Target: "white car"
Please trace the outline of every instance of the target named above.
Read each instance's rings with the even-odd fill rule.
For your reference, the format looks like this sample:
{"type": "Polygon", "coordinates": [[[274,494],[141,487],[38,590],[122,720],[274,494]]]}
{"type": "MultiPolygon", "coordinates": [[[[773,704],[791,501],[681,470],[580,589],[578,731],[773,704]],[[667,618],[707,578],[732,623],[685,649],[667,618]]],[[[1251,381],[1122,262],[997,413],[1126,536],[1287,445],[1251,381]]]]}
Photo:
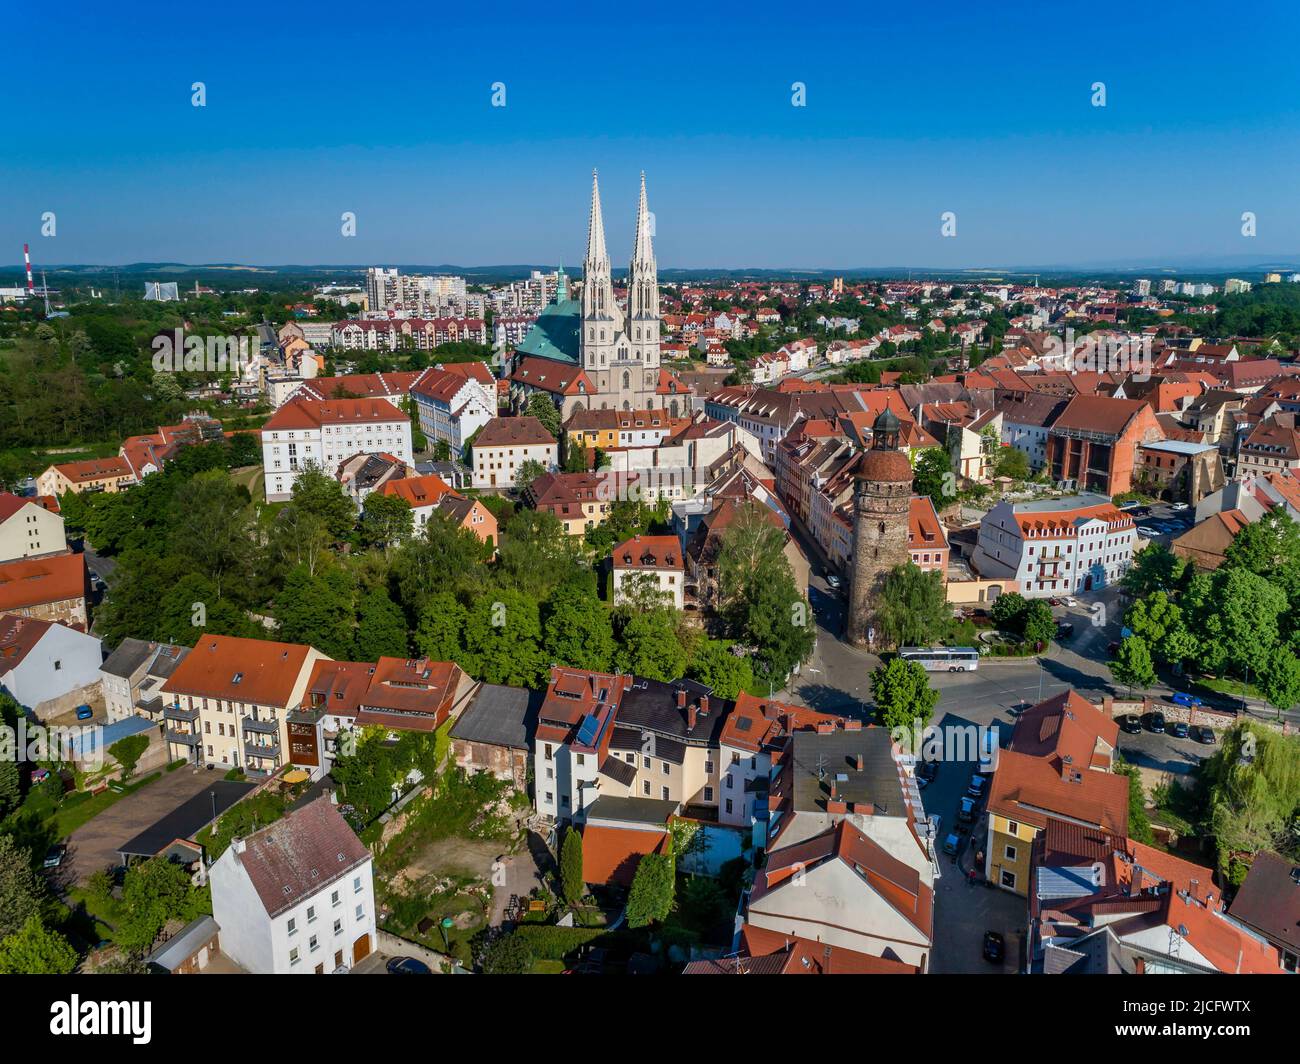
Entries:
{"type": "Polygon", "coordinates": [[[1178,502],[1171,506],[1172,511],[1177,512],[1183,512],[1189,509],[1189,504],[1184,502],[1178,502]]]}
{"type": "Polygon", "coordinates": [[[1064,600],[1066,607],[1073,608],[1077,607],[1077,601],[1075,598],[1067,596],[1064,600]]]}
{"type": "Polygon", "coordinates": [[[833,589],[838,589],[841,585],[841,580],[836,574],[828,572],[826,576],[826,581],[829,587],[833,589]]]}

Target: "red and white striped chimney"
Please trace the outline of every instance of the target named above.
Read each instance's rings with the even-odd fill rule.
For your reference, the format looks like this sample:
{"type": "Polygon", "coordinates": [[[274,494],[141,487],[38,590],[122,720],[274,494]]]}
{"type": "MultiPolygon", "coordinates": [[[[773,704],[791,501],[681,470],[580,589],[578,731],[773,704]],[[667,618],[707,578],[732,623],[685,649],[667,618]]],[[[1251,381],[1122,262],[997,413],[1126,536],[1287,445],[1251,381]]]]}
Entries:
{"type": "Polygon", "coordinates": [[[24,253],[27,281],[27,287],[29,296],[34,296],[34,290],[33,277],[29,249],[29,245],[24,243],[24,253]]]}

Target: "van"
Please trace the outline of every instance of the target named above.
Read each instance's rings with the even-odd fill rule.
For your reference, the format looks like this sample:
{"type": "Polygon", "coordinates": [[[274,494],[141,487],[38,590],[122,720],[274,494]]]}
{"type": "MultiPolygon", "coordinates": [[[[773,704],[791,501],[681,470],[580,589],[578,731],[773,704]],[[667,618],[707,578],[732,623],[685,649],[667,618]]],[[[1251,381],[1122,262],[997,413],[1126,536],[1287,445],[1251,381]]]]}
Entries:
{"type": "Polygon", "coordinates": [[[978,800],[983,797],[984,792],[987,781],[987,776],[976,774],[971,777],[970,783],[967,794],[978,800]]]}

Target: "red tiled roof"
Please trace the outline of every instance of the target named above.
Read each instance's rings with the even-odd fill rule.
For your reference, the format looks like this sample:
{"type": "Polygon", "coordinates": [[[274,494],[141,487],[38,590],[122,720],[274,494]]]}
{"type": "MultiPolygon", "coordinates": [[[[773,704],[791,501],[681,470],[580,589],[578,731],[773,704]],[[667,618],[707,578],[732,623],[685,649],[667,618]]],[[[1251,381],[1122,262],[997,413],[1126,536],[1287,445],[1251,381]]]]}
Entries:
{"type": "Polygon", "coordinates": [[[164,693],[215,698],[268,706],[290,707],[294,688],[311,649],[304,645],[218,635],[204,635],[164,685],[164,693]]]}
{"type": "Polygon", "coordinates": [[[86,569],[83,554],[67,554],[35,559],[26,559],[0,564],[0,612],[15,610],[85,597],[86,587],[86,569]]]}

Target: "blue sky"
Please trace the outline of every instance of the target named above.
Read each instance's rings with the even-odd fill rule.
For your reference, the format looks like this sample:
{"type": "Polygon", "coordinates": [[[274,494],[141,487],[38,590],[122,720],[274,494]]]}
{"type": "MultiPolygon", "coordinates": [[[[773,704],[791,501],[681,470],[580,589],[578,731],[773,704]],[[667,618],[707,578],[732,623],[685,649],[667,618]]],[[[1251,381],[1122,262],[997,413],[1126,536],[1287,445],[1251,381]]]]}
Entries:
{"type": "Polygon", "coordinates": [[[46,15],[34,5],[13,5],[0,46],[10,108],[0,165],[0,262],[16,262],[26,240],[39,262],[460,263],[580,262],[591,168],[600,168],[610,255],[619,263],[630,254],[638,171],[646,171],[662,267],[998,266],[1300,255],[1300,69],[1294,59],[1300,4],[1252,4],[1248,19],[1222,3],[1132,4],[1110,9],[1037,3],[834,6],[746,3],[719,13],[688,5],[526,4],[503,0],[482,12],[433,4],[375,25],[370,16],[399,8],[350,4],[175,5],[151,23],[146,10],[71,2],[46,15]],[[57,237],[40,237],[41,212],[56,211],[57,237]],[[957,213],[957,237],[940,237],[941,212],[957,213]],[[341,212],[357,212],[357,236],[340,236],[341,212]],[[1241,236],[1241,212],[1256,212],[1258,237],[1241,236]],[[190,106],[192,82],[206,83],[207,107],[190,106]],[[793,82],[806,83],[807,107],[790,106],[793,82]],[[507,107],[490,106],[493,82],[505,83],[507,107]],[[1105,82],[1107,107],[1091,106],[1092,83],[1105,82]]]}

